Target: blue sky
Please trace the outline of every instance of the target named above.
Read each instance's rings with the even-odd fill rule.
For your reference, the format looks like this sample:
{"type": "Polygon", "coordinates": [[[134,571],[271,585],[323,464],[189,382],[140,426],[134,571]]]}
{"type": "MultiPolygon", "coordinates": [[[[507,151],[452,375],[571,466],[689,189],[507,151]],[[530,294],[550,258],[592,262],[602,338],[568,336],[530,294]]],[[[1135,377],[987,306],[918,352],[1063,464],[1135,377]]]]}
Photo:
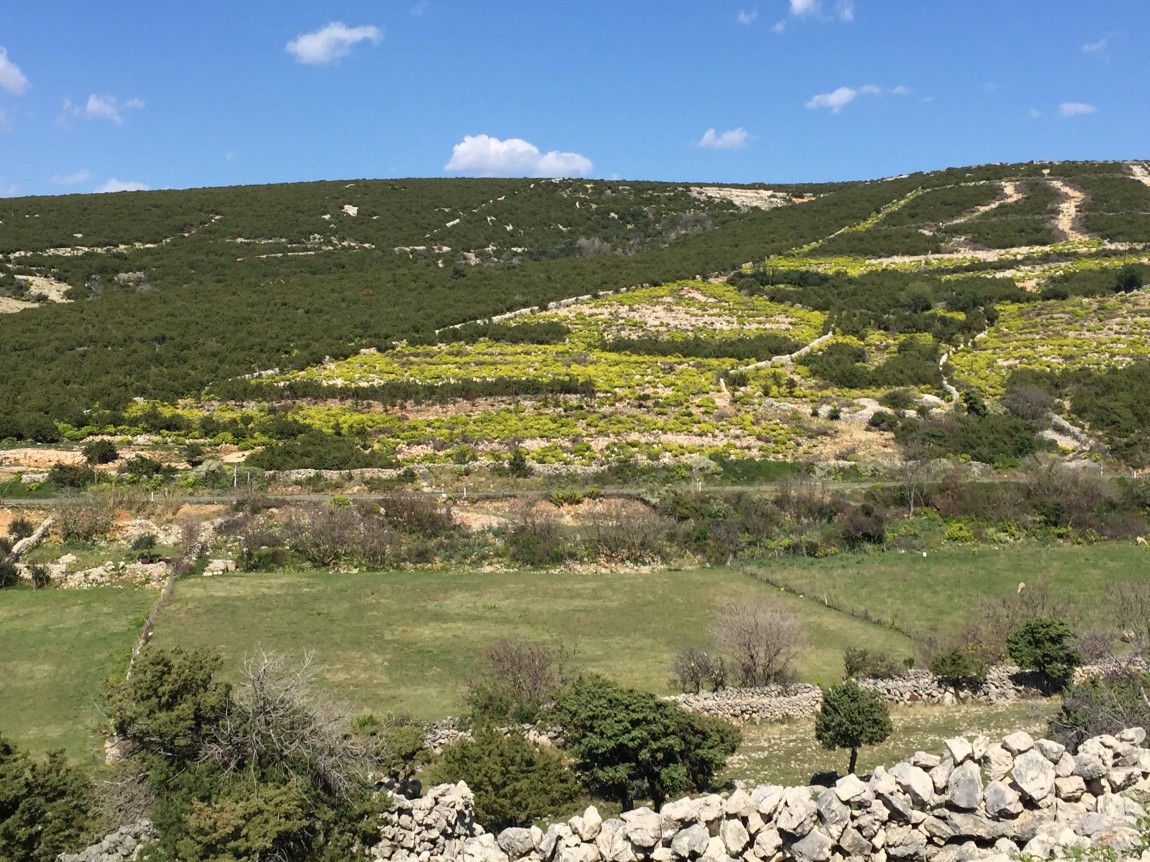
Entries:
{"type": "Polygon", "coordinates": [[[0,196],[338,179],[426,176],[565,176],[735,183],[849,180],[986,162],[1150,157],[1150,84],[1145,47],[1150,41],[1150,3],[1145,0],[742,0],[584,0],[578,4],[497,0],[211,0],[174,4],[121,0],[0,1],[0,196]]]}

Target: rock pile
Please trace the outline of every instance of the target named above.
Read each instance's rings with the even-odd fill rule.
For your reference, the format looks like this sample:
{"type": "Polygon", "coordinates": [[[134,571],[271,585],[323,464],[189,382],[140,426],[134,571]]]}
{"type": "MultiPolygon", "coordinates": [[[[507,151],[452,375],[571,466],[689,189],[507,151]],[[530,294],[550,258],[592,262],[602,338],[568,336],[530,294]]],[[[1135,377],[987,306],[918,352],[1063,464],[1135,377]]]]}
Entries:
{"type": "Polygon", "coordinates": [[[149,819],[141,819],[134,823],[122,826],[108,835],[101,841],[76,854],[61,854],[56,862],[121,862],[137,858],[138,852],[143,845],[157,837],[153,824],[149,819]]]}
{"type": "Polygon", "coordinates": [[[732,688],[711,692],[678,695],[674,700],[681,707],[689,711],[721,718],[736,724],[751,722],[777,722],[814,715],[818,710],[822,701],[822,691],[816,686],[805,684],[795,684],[790,686],[774,685],[751,688],[732,688]]]}
{"type": "Polygon", "coordinates": [[[1074,756],[1059,744],[1018,731],[993,744],[984,737],[948,739],[943,756],[920,753],[888,770],[878,768],[868,781],[849,774],[830,787],[783,787],[770,785],[668,803],[659,811],[641,808],[604,820],[594,808],[545,830],[516,828],[492,836],[471,821],[471,795],[464,785],[441,785],[421,800],[396,799],[396,820],[383,828],[383,842],[372,850],[375,859],[411,862],[442,859],[475,862],[637,862],[655,860],[843,862],[847,860],[957,862],[978,859],[1072,857],[1086,847],[1108,847],[1120,858],[1136,858],[1141,850],[1138,820],[1147,812],[1122,793],[1132,789],[1150,789],[1150,753],[1143,728],[1088,739],[1074,756]]]}

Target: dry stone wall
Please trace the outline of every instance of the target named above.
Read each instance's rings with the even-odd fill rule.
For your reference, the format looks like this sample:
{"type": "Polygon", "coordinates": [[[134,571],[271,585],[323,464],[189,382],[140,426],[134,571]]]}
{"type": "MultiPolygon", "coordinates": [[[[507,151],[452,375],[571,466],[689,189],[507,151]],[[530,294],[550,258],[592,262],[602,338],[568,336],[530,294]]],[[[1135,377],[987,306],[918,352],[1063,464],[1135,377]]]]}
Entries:
{"type": "Polygon", "coordinates": [[[469,862],[667,862],[682,860],[778,862],[902,862],[965,862],[977,859],[1074,858],[1086,847],[1109,847],[1115,858],[1150,862],[1139,820],[1147,814],[1129,792],[1150,790],[1150,753],[1143,728],[1088,739],[1073,756],[1059,743],[1016,732],[993,744],[984,737],[949,739],[941,756],[921,752],[888,770],[880,768],[867,780],[848,774],[830,787],[784,787],[768,785],[668,803],[659,811],[641,808],[604,820],[595,808],[549,828],[507,829],[495,836],[473,822],[471,792],[463,785],[440,785],[418,800],[395,798],[393,814],[371,856],[391,862],[458,860],[469,862]]]}

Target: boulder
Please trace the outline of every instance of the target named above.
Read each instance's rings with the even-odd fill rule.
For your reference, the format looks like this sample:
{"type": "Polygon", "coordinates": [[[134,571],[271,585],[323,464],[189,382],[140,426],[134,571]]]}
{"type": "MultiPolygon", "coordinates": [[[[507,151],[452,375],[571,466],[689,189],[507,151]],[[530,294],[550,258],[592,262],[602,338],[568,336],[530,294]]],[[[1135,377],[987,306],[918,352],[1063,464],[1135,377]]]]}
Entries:
{"type": "Polygon", "coordinates": [[[499,848],[505,852],[509,858],[513,860],[521,858],[532,852],[536,846],[530,829],[517,827],[511,827],[500,832],[496,840],[499,848]]]}
{"type": "Polygon", "coordinates": [[[659,844],[662,838],[661,820],[659,814],[646,807],[625,812],[621,816],[624,824],[621,833],[631,844],[638,848],[649,849],[659,844]]]}
{"type": "Polygon", "coordinates": [[[758,813],[765,819],[769,820],[775,813],[783,801],[785,788],[775,785],[762,785],[757,787],[752,791],[751,798],[756,804],[758,813]]]}
{"type": "Polygon", "coordinates": [[[834,791],[841,802],[848,803],[862,796],[868,788],[864,782],[852,773],[838,779],[834,787],[834,791]]]}
{"type": "Polygon", "coordinates": [[[1004,737],[1002,743],[1005,749],[1016,756],[1031,750],[1034,746],[1034,741],[1030,734],[1023,731],[1017,731],[1004,737]]]}
{"type": "Polygon", "coordinates": [[[1120,732],[1115,736],[1119,741],[1137,746],[1141,746],[1147,737],[1147,733],[1145,729],[1141,727],[1131,727],[1120,732]]]}
{"type": "Polygon", "coordinates": [[[984,795],[984,804],[987,815],[994,819],[1000,819],[1013,818],[1022,812],[1023,806],[1019,793],[1003,781],[992,781],[987,785],[984,795]]]}
{"type": "Polygon", "coordinates": [[[1108,765],[1097,754],[1081,751],[1074,757],[1075,767],[1073,774],[1082,777],[1086,782],[1103,778],[1108,773],[1108,765]]]}
{"type": "Polygon", "coordinates": [[[953,807],[965,810],[975,810],[982,799],[983,789],[982,772],[978,764],[968,759],[955,769],[951,774],[947,784],[946,802],[953,807]]]}
{"type": "Polygon", "coordinates": [[[854,828],[848,826],[843,831],[838,840],[839,846],[850,856],[854,856],[863,857],[868,856],[872,848],[870,841],[854,828]]]}
{"type": "Polygon", "coordinates": [[[463,862],[509,862],[508,856],[499,846],[494,835],[489,833],[465,839],[463,846],[463,862]]]}
{"type": "Polygon", "coordinates": [[[1039,804],[1054,794],[1055,767],[1036,750],[1030,749],[1016,757],[1011,774],[1024,796],[1039,804]]]}
{"type": "Polygon", "coordinates": [[[757,809],[750,795],[740,788],[735,790],[726,801],[724,806],[725,812],[728,817],[734,816],[735,817],[745,818],[757,809]]]}
{"type": "Polygon", "coordinates": [[[698,807],[695,801],[687,797],[678,800],[666,803],[659,812],[665,826],[673,827],[678,824],[694,823],[698,817],[698,807]]]}
{"type": "Polygon", "coordinates": [[[921,855],[926,846],[927,840],[925,835],[918,830],[908,826],[892,826],[887,828],[886,850],[888,857],[896,859],[916,858],[921,855]]]}
{"type": "Polygon", "coordinates": [[[995,743],[987,746],[985,753],[982,759],[982,764],[991,780],[1000,780],[1009,775],[1013,766],[1013,756],[1003,745],[995,743]]]}
{"type": "Polygon", "coordinates": [[[822,830],[814,829],[809,832],[802,838],[791,845],[790,852],[797,862],[829,862],[834,845],[834,843],[822,830]]]}
{"type": "Polygon", "coordinates": [[[1052,763],[1057,764],[1066,751],[1066,747],[1059,743],[1046,739],[1038,739],[1035,744],[1035,748],[1052,763]]]}
{"type": "Polygon", "coordinates": [[[597,837],[601,828],[603,821],[595,806],[589,806],[581,817],[574,817],[568,823],[583,842],[591,842],[597,837]]]}
{"type": "Polygon", "coordinates": [[[1055,777],[1055,792],[1058,799],[1075,802],[1074,801],[1080,800],[1086,789],[1085,781],[1081,776],[1055,777]]]}
{"type": "Polygon", "coordinates": [[[940,764],[929,771],[934,788],[936,794],[942,794],[946,789],[951,776],[955,767],[953,761],[949,756],[940,762],[940,764]]]}
{"type": "Polygon", "coordinates": [[[767,828],[760,831],[756,836],[752,851],[758,859],[772,859],[781,849],[783,845],[782,837],[779,831],[773,828],[767,828]]]}
{"type": "Polygon", "coordinates": [[[890,776],[894,778],[901,790],[909,796],[912,804],[918,807],[924,807],[929,806],[934,792],[933,782],[928,774],[922,769],[907,763],[899,763],[889,771],[890,776]]]}
{"type": "Polygon", "coordinates": [[[946,740],[944,744],[951,759],[956,765],[960,764],[969,759],[972,759],[974,754],[973,747],[970,741],[964,737],[958,737],[946,740]]]}
{"type": "Polygon", "coordinates": [[[736,818],[728,818],[721,823],[719,830],[719,836],[728,854],[737,857],[750,842],[750,835],[741,821],[736,818]]]}
{"type": "Polygon", "coordinates": [[[711,837],[705,827],[699,824],[694,824],[677,833],[671,841],[671,847],[672,855],[678,858],[685,859],[701,856],[706,850],[711,837]]]}
{"type": "Polygon", "coordinates": [[[791,788],[786,793],[783,806],[777,818],[777,827],[782,831],[797,837],[805,836],[813,828],[818,812],[817,805],[809,798],[809,791],[805,788],[791,788]]]}
{"type": "Polygon", "coordinates": [[[823,829],[833,841],[837,841],[843,830],[849,822],[851,813],[849,807],[840,801],[833,788],[828,788],[818,796],[816,804],[823,829]]]}

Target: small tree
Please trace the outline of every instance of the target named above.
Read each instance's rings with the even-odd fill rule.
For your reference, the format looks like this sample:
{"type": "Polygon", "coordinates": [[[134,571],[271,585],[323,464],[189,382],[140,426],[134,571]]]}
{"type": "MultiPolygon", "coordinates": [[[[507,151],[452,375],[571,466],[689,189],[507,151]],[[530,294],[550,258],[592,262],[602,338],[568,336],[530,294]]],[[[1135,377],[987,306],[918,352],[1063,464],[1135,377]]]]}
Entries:
{"type": "Polygon", "coordinates": [[[741,685],[756,686],[789,681],[793,675],[791,665],[801,652],[801,631],[799,618],[782,606],[763,598],[728,601],[719,608],[711,633],[717,644],[730,657],[733,669],[741,685]]]}
{"type": "Polygon", "coordinates": [[[824,691],[823,700],[815,721],[815,735],[819,743],[828,750],[850,748],[849,773],[855,773],[859,746],[879,744],[890,736],[892,729],[888,705],[877,692],[861,688],[852,680],[824,691]]]}
{"type": "Polygon", "coordinates": [[[621,687],[605,679],[590,676],[579,680],[560,694],[553,716],[563,728],[567,754],[575,760],[575,767],[593,793],[617,801],[624,809],[631,808],[637,796],[646,796],[658,809],[671,794],[707,788],[739,743],[738,731],[725,722],[688,713],[650,693],[621,687]]]}
{"type": "Polygon", "coordinates": [[[704,685],[708,685],[717,692],[725,683],[725,662],[721,656],[713,656],[700,647],[688,646],[679,651],[674,660],[671,669],[674,676],[672,683],[678,686],[681,691],[686,692],[699,693],[704,685]]]}
{"type": "Polygon", "coordinates": [[[1050,618],[1033,618],[1022,622],[1007,636],[1007,649],[1010,656],[1021,668],[1037,671],[1046,677],[1054,690],[1060,690],[1070,682],[1075,668],[1081,663],[1075,648],[1075,635],[1071,626],[1063,620],[1050,618]]]}

